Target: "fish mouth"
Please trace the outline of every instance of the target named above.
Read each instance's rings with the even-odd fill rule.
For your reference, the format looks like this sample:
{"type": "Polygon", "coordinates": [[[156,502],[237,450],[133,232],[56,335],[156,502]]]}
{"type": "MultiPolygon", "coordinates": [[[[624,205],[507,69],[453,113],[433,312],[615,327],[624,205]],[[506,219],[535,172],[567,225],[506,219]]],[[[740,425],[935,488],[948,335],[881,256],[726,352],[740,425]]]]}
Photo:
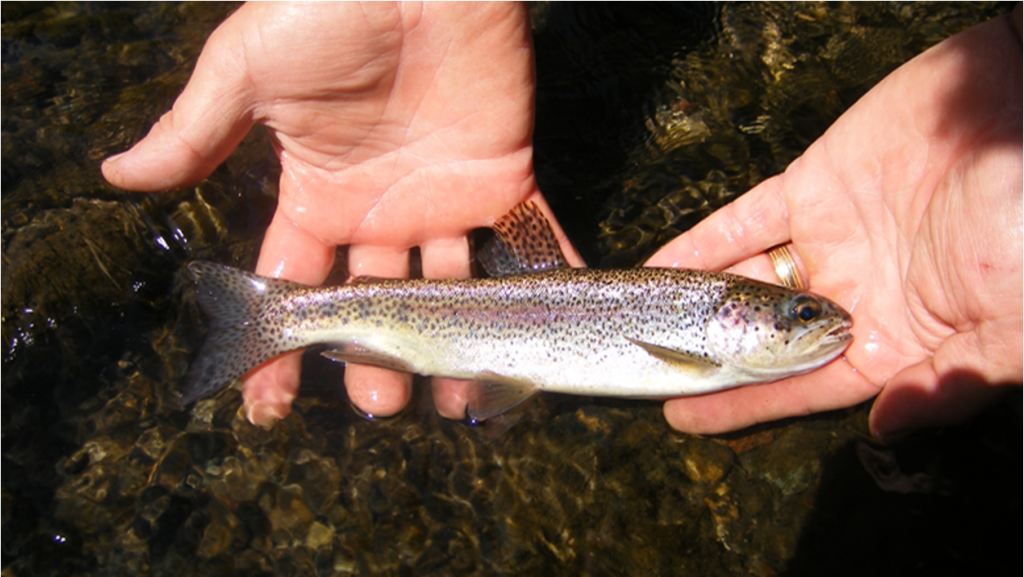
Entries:
{"type": "Polygon", "coordinates": [[[820,341],[821,346],[833,351],[838,350],[845,349],[854,338],[850,330],[852,323],[843,323],[833,328],[823,335],[820,341]]]}
{"type": "Polygon", "coordinates": [[[832,339],[842,341],[847,341],[853,338],[851,332],[850,334],[851,323],[843,323],[827,332],[824,337],[827,339],[832,339]]]}
{"type": "Polygon", "coordinates": [[[814,351],[813,355],[823,354],[830,354],[836,350],[844,349],[854,337],[850,332],[853,323],[847,322],[843,322],[834,326],[826,332],[822,333],[823,327],[815,331],[811,331],[801,336],[797,341],[803,343],[803,347],[808,347],[807,353],[814,351]]]}

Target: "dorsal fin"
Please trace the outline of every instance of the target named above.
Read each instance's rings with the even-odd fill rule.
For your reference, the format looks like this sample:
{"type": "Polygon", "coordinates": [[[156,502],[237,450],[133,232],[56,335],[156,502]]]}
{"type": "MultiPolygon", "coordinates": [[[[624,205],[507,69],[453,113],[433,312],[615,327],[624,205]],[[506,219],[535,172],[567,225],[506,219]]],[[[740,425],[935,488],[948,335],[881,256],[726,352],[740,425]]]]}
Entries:
{"type": "Polygon", "coordinates": [[[562,253],[556,237],[539,206],[531,201],[524,201],[516,206],[492,225],[495,235],[477,254],[477,259],[491,277],[497,277],[569,267],[562,253]]]}

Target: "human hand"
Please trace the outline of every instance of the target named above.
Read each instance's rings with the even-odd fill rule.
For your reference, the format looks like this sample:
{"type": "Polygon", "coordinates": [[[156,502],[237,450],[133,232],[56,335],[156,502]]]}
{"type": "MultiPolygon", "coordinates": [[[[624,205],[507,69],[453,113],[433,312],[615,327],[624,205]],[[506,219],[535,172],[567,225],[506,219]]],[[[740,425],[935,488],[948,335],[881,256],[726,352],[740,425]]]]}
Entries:
{"type": "MultiPolygon", "coordinates": [[[[347,245],[350,274],[384,277],[407,277],[409,248],[419,245],[425,278],[468,277],[469,269],[468,230],[489,225],[523,199],[534,200],[546,211],[570,263],[581,264],[541,197],[532,170],[532,143],[534,84],[532,44],[525,6],[504,4],[258,3],[244,5],[210,36],[189,83],[172,108],[134,148],[103,163],[103,173],[111,183],[125,189],[156,192],[193,184],[205,178],[229,155],[256,121],[268,126],[283,168],[277,209],[263,242],[256,273],[313,285],[322,283],[332,267],[336,245],[347,245]]],[[[249,421],[263,425],[288,414],[299,384],[300,353],[291,353],[265,363],[244,378],[243,396],[249,421]]],[[[345,378],[351,400],[371,415],[392,415],[408,402],[412,376],[349,364],[345,378]]],[[[435,400],[442,415],[461,419],[465,405],[465,385],[457,381],[440,379],[435,380],[435,400]]]]}
{"type": "Polygon", "coordinates": [[[899,68],[860,100],[782,174],[768,180],[661,249],[647,265],[730,270],[767,281],[778,281],[765,250],[787,243],[811,289],[842,304],[854,316],[854,340],[844,356],[816,372],[773,383],[665,402],[665,415],[671,426],[688,432],[719,433],[765,421],[847,407],[877,395],[869,420],[874,436],[890,440],[913,429],[962,421],[980,410],[1007,384],[1020,385],[1022,376],[1022,165],[1020,5],[1011,17],[996,18],[949,39],[899,68]]]}

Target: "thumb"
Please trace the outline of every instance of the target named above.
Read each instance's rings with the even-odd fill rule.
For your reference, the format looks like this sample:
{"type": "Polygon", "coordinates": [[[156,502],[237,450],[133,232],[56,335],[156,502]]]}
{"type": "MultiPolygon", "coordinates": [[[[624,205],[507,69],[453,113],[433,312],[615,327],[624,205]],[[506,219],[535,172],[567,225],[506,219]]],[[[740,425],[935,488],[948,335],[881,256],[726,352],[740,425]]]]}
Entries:
{"type": "Polygon", "coordinates": [[[986,374],[983,368],[973,367],[968,363],[946,367],[948,351],[943,351],[955,345],[964,346],[971,342],[970,335],[960,334],[947,340],[934,356],[901,370],[886,384],[872,406],[869,424],[873,436],[884,442],[893,442],[916,430],[963,423],[986,408],[1015,387],[1010,381],[1005,382],[986,374]]]}
{"type": "Polygon", "coordinates": [[[216,30],[205,46],[187,86],[173,106],[151,129],[147,136],[128,151],[108,158],[101,167],[104,177],[113,185],[126,190],[153,192],[169,190],[197,183],[205,178],[227,158],[253,125],[253,98],[239,39],[229,21],[216,30]]]}

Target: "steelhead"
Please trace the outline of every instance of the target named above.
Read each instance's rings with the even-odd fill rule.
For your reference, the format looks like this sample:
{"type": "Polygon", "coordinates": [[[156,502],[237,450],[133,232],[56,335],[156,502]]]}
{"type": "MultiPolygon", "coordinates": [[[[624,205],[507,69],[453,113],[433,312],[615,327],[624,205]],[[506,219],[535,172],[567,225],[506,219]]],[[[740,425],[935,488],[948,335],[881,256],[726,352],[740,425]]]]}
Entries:
{"type": "Polygon", "coordinates": [[[187,404],[225,387],[257,365],[277,355],[315,344],[328,344],[327,358],[421,374],[472,380],[467,415],[478,420],[498,415],[538,391],[655,399],[712,392],[746,384],[771,381],[815,370],[840,355],[852,339],[850,314],[826,298],[725,273],[676,269],[641,268],[617,270],[567,268],[551,230],[536,205],[522,203],[495,225],[496,239],[478,255],[492,277],[461,280],[358,280],[342,286],[312,287],[267,278],[203,261],[188,265],[196,281],[200,305],[211,321],[208,337],[187,376],[182,402],[187,404]]]}

